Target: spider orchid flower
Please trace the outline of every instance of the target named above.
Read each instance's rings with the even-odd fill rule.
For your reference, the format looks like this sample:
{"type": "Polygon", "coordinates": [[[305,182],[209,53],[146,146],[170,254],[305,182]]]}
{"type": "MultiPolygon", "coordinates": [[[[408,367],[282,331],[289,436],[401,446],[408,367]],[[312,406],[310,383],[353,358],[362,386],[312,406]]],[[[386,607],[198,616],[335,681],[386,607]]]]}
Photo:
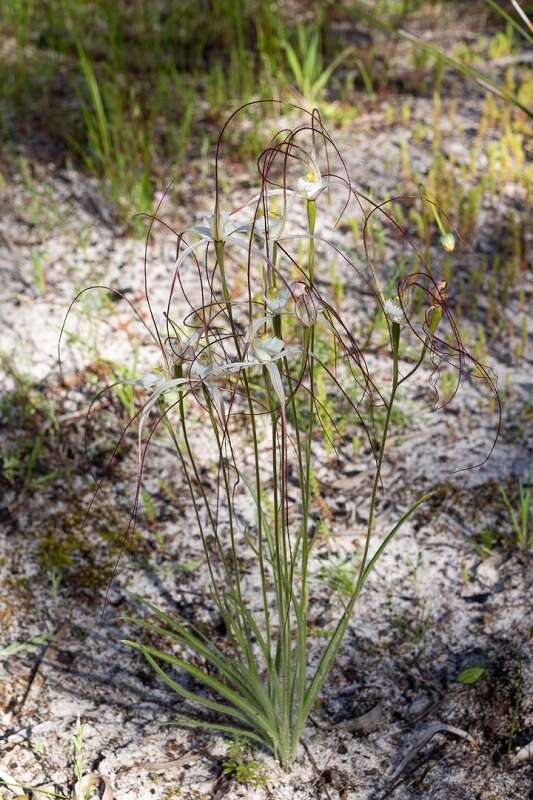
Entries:
{"type": "Polygon", "coordinates": [[[280,402],[283,417],[285,420],[285,405],[286,399],[281,374],[277,362],[282,359],[301,352],[301,347],[297,345],[287,346],[280,337],[265,335],[259,335],[259,329],[271,320],[269,316],[255,321],[250,329],[248,359],[245,366],[261,366],[267,369],[272,386],[280,402]]]}
{"type": "Polygon", "coordinates": [[[210,243],[217,244],[224,242],[230,243],[248,249],[249,245],[248,238],[239,234],[245,234],[250,232],[250,224],[241,224],[232,221],[231,215],[226,212],[221,211],[220,207],[217,203],[214,213],[207,220],[208,224],[204,226],[199,225],[191,226],[183,231],[184,234],[189,233],[197,235],[199,238],[183,250],[176,263],[176,269],[178,269],[188,256],[200,247],[210,243]]]}
{"type": "Polygon", "coordinates": [[[273,316],[279,315],[286,309],[291,297],[290,293],[287,287],[284,286],[280,288],[274,287],[270,288],[264,297],[267,310],[267,312],[273,316]]]}
{"type": "Polygon", "coordinates": [[[295,196],[294,192],[288,189],[269,189],[263,194],[258,194],[237,210],[241,211],[250,208],[254,211],[255,219],[248,224],[241,226],[244,231],[253,233],[264,239],[268,239],[271,243],[275,243],[282,238],[291,204],[295,196]],[[284,198],[282,203],[278,202],[280,197],[284,198]],[[265,216],[265,206],[267,210],[265,216]]]}
{"type": "Polygon", "coordinates": [[[297,194],[307,200],[316,200],[326,186],[317,163],[314,158],[309,158],[308,169],[306,174],[298,179],[296,186],[297,194]]]}
{"type": "Polygon", "coordinates": [[[142,447],[142,434],[145,423],[153,408],[164,395],[170,391],[180,387],[203,386],[208,393],[217,413],[219,421],[223,424],[226,418],[224,400],[219,388],[214,382],[215,378],[229,373],[233,364],[218,366],[196,359],[192,364],[188,375],[184,377],[170,377],[166,370],[155,370],[140,378],[126,381],[127,383],[141,386],[151,393],[141,412],[138,428],[139,460],[141,459],[142,447]]]}
{"type": "Polygon", "coordinates": [[[199,373],[195,376],[191,367],[191,376],[176,378],[174,371],[177,365],[181,365],[187,360],[194,364],[196,348],[202,334],[202,330],[195,330],[191,336],[183,340],[177,332],[165,343],[165,364],[161,367],[156,367],[138,378],[124,380],[120,383],[141,387],[144,391],[149,392],[150,396],[141,413],[139,425],[139,445],[142,439],[142,431],[145,422],[154,406],[163,395],[169,390],[190,382],[192,377],[202,377],[199,373]]]}
{"type": "Polygon", "coordinates": [[[288,350],[285,346],[284,342],[279,338],[274,336],[265,336],[261,337],[256,337],[251,344],[249,365],[261,365],[267,369],[273,389],[279,400],[283,416],[285,416],[285,393],[282,379],[280,371],[276,361],[287,355],[288,350]]]}
{"type": "Polygon", "coordinates": [[[223,376],[229,372],[228,365],[224,365],[217,367],[212,360],[207,357],[204,359],[198,358],[191,363],[190,376],[191,379],[197,379],[203,386],[209,395],[212,403],[217,413],[219,423],[225,424],[226,420],[226,407],[222,393],[214,380],[217,375],[223,376]]]}
{"type": "MultiPolygon", "coordinates": [[[[289,210],[295,195],[293,191],[280,189],[268,190],[268,208],[265,220],[262,207],[256,221],[254,232],[273,243],[281,239],[283,235],[289,210]],[[279,198],[283,195],[283,202],[280,207],[279,198]]],[[[259,199],[255,197],[255,203],[259,199]]]]}
{"type": "Polygon", "coordinates": [[[260,364],[265,364],[269,363],[274,359],[281,357],[285,348],[284,342],[279,337],[266,335],[261,337],[257,337],[251,345],[251,352],[256,362],[260,364]]]}
{"type": "Polygon", "coordinates": [[[152,371],[147,373],[138,379],[132,379],[124,382],[131,385],[139,385],[147,391],[153,391],[170,379],[162,368],[157,368],[152,371]]]}
{"type": "Polygon", "coordinates": [[[183,339],[175,329],[173,336],[168,339],[165,348],[165,356],[167,365],[174,369],[176,366],[181,365],[186,361],[190,362],[194,361],[196,351],[198,343],[203,333],[202,329],[198,328],[188,337],[183,339]]]}
{"type": "Polygon", "coordinates": [[[281,212],[274,208],[269,210],[266,225],[264,223],[256,225],[256,233],[265,238],[267,234],[269,241],[276,242],[281,239],[285,228],[286,218],[281,212]]]}
{"type": "Polygon", "coordinates": [[[208,218],[209,226],[194,226],[187,230],[199,234],[203,241],[210,241],[214,243],[223,242],[235,234],[249,231],[249,226],[246,224],[237,224],[231,219],[231,215],[227,212],[223,211],[217,203],[213,214],[208,218]]]}
{"type": "MultiPolygon", "coordinates": [[[[138,433],[139,447],[139,458],[141,457],[142,433],[145,422],[154,407],[164,394],[178,387],[193,386],[203,387],[208,393],[220,423],[225,425],[226,417],[226,410],[223,396],[218,384],[219,380],[241,370],[256,367],[265,367],[268,372],[272,386],[281,406],[283,418],[285,419],[285,394],[281,374],[277,364],[279,360],[302,351],[299,345],[288,346],[277,336],[259,335],[260,329],[271,322],[273,316],[265,316],[254,321],[249,332],[246,360],[238,362],[230,361],[218,365],[207,356],[192,357],[189,373],[186,377],[175,377],[170,375],[168,368],[157,368],[136,379],[128,380],[124,383],[140,386],[151,394],[144,406],[140,417],[138,433]]],[[[196,331],[182,346],[180,353],[193,353],[202,332],[196,331]]]]}
{"type": "MultiPolygon", "coordinates": [[[[214,403],[218,387],[213,383],[217,378],[221,378],[243,369],[258,367],[264,367],[268,371],[272,386],[280,402],[283,417],[285,420],[285,393],[281,375],[277,362],[302,351],[300,345],[287,346],[279,337],[266,335],[259,335],[259,329],[271,323],[273,317],[267,316],[256,319],[250,329],[247,345],[247,353],[246,360],[211,366],[208,370],[201,370],[202,379],[209,390],[214,403]]],[[[222,413],[217,407],[222,419],[224,418],[222,413]]]]}

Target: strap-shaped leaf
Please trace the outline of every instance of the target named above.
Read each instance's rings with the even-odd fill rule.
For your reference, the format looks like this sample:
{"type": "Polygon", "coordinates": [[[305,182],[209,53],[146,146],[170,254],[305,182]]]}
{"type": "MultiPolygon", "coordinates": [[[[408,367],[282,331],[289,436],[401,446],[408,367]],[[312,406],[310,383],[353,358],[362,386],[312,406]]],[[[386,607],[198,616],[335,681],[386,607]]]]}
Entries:
{"type": "MultiPolygon", "coordinates": [[[[212,663],[218,666],[221,665],[228,669],[229,665],[228,660],[221,650],[211,643],[201,631],[190,623],[183,624],[173,617],[161,610],[151,602],[136,595],[132,595],[135,599],[151,611],[171,629],[171,631],[167,631],[165,635],[172,636],[176,636],[188,643],[197,652],[202,655],[212,663]]],[[[239,670],[231,666],[231,670],[236,677],[239,676],[239,670]]],[[[139,623],[141,621],[136,618],[132,621],[139,623]]]]}
{"type": "Polygon", "coordinates": [[[234,668],[229,661],[213,653],[190,633],[186,636],[181,635],[179,632],[166,629],[140,618],[125,618],[129,621],[145,629],[176,641],[192,650],[203,657],[222,674],[224,678],[234,685],[237,690],[245,692],[249,694],[250,699],[254,699],[256,695],[250,688],[250,684],[252,676],[243,670],[234,668]]]}
{"type": "Polygon", "coordinates": [[[435,492],[429,492],[417,500],[413,505],[400,519],[383,541],[367,565],[362,576],[361,585],[358,590],[363,586],[373,568],[390,542],[408,518],[417,510],[419,506],[432,496],[435,492]]]}
{"type": "Polygon", "coordinates": [[[233,717],[248,725],[249,721],[247,717],[232,706],[228,706],[200,695],[187,689],[175,681],[160,667],[152,656],[145,647],[139,644],[138,648],[143,654],[150,665],[154,670],[172,690],[188,701],[207,708],[218,713],[233,717]]]}
{"type": "MultiPolygon", "coordinates": [[[[202,655],[210,659],[214,656],[218,658],[222,661],[227,662],[225,655],[196,627],[188,621],[184,623],[179,622],[176,618],[164,612],[152,603],[137,595],[133,594],[131,596],[151,611],[180,636],[191,641],[191,647],[193,641],[199,646],[203,647],[202,655]]],[[[224,614],[224,609],[218,605],[220,613],[224,614]]]]}
{"type": "Polygon", "coordinates": [[[139,650],[145,655],[149,654],[185,671],[233,704],[247,717],[249,724],[266,732],[272,739],[276,739],[276,731],[265,717],[264,710],[227,686],[219,680],[209,675],[202,670],[182,659],[163,652],[154,647],[126,640],[122,642],[139,650]]]}
{"type": "Polygon", "coordinates": [[[217,723],[212,723],[183,715],[179,715],[176,719],[175,724],[194,729],[201,729],[219,733],[224,733],[235,738],[246,738],[267,747],[274,752],[274,746],[268,741],[251,731],[229,725],[217,723]]]}
{"type": "Polygon", "coordinates": [[[365,568],[357,584],[344,613],[340,619],[321,658],[310,685],[306,692],[303,712],[305,720],[310,712],[315,699],[327,676],[339,649],[354,606],[358,596],[372,569],[388,544],[408,519],[417,509],[432,493],[428,493],[419,499],[400,519],[383,541],[365,568]]]}
{"type": "MultiPolygon", "coordinates": [[[[253,702],[259,697],[266,715],[273,721],[273,709],[264,686],[255,674],[238,662],[236,666],[214,645],[206,640],[202,633],[191,625],[192,631],[175,619],[159,609],[151,602],[135,596],[138,600],[169,626],[173,629],[174,633],[157,628],[158,632],[176,639],[184,643],[215,666],[224,677],[239,691],[245,694],[253,702]]],[[[149,628],[151,624],[137,620],[142,625],[149,628]]],[[[259,633],[256,625],[256,635],[259,633]]]]}

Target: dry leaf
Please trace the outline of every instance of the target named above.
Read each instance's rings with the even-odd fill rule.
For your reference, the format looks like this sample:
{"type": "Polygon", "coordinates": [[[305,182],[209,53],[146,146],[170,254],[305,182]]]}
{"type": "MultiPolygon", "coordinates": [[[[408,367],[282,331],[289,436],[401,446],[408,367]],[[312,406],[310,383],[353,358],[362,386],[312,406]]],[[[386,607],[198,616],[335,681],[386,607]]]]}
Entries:
{"type": "Polygon", "coordinates": [[[376,730],[385,719],[384,709],[380,703],[378,704],[365,713],[352,720],[346,721],[336,727],[350,732],[355,732],[367,735],[376,730]]]}
{"type": "Polygon", "coordinates": [[[392,783],[398,778],[408,765],[419,752],[431,739],[436,734],[440,732],[449,733],[462,738],[469,740],[472,744],[476,743],[473,737],[467,732],[463,730],[439,721],[435,721],[428,724],[421,730],[414,743],[407,752],[393,772],[390,778],[390,783],[392,783]]]}
{"type": "Polygon", "coordinates": [[[512,756],[511,760],[513,764],[517,764],[533,759],[533,740],[526,745],[520,749],[512,756]]]}
{"type": "Polygon", "coordinates": [[[113,800],[113,794],[111,785],[105,777],[93,773],[86,775],[80,780],[76,784],[74,788],[74,796],[73,800],[87,800],[95,788],[97,788],[99,783],[104,783],[104,791],[101,800],[113,800]]]}

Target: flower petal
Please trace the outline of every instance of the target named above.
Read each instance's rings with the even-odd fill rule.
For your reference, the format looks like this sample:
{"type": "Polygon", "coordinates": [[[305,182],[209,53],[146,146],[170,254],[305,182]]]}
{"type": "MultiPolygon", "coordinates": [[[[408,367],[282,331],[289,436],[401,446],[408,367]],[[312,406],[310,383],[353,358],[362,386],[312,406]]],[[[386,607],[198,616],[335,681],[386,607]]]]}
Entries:
{"type": "Polygon", "coordinates": [[[285,394],[281,374],[276,364],[272,362],[267,362],[265,365],[268,371],[272,386],[280,402],[283,416],[285,412],[285,394]]]}

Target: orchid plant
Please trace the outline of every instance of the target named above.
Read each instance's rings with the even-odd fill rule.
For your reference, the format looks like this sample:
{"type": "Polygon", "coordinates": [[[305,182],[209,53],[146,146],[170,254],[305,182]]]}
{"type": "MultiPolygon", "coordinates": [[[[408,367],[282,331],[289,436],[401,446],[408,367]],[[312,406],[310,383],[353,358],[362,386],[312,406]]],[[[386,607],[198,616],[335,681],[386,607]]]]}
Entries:
{"type": "MultiPolygon", "coordinates": [[[[277,134],[258,157],[258,189],[253,198],[229,213],[223,211],[218,175],[228,126],[224,126],[216,148],[214,212],[208,224],[173,232],[178,244],[163,324],[158,326],[146,276],[146,295],[153,325],[148,329],[161,354],[161,364],[139,378],[126,381],[136,386],[141,404],[137,414],[139,458],[136,498],[129,533],[133,532],[147,450],[158,429],[165,429],[171,439],[191,503],[204,556],[212,605],[224,623],[225,637],[218,641],[190,622],[141,599],[150,616],[134,620],[148,631],[174,643],[167,649],[141,639],[125,643],[139,650],[156,672],[195,712],[180,714],[177,723],[250,740],[269,749],[286,768],[295,757],[306,721],[335,661],[361,591],[385,548],[425,498],[420,496],[389,530],[375,530],[382,468],[397,390],[429,360],[436,378],[440,362],[457,367],[459,379],[472,373],[497,395],[490,373],[465,349],[448,303],[445,283],[432,278],[421,258],[419,271],[400,278],[395,297],[383,297],[378,272],[370,257],[367,239],[372,214],[378,214],[409,242],[405,233],[388,212],[386,203],[377,204],[355,190],[342,158],[316,110],[306,116],[304,124],[277,134]],[[316,387],[319,376],[366,436],[373,466],[368,523],[361,539],[352,590],[329,629],[327,643],[319,653],[311,636],[311,581],[316,529],[312,516],[312,478],[324,433],[322,419],[331,413],[320,404],[316,387]],[[379,380],[374,376],[356,338],[357,307],[341,311],[320,287],[319,275],[325,255],[351,270],[367,311],[370,299],[383,315],[388,330],[389,378],[379,380]],[[365,214],[364,244],[355,264],[327,234],[326,221],[337,201],[334,224],[352,202],[365,214]],[[375,405],[385,408],[385,421],[379,442],[365,424],[364,410],[375,405]],[[201,476],[207,454],[216,454],[216,489],[210,492],[201,476]],[[180,673],[186,673],[197,688],[181,682],[180,673]],[[203,421],[199,432],[196,421],[199,409],[203,421]],[[246,558],[254,568],[242,566],[246,558]]],[[[161,203],[150,219],[146,251],[156,226],[171,230],[162,217],[161,203]]],[[[329,429],[342,439],[333,417],[329,429]]]]}

